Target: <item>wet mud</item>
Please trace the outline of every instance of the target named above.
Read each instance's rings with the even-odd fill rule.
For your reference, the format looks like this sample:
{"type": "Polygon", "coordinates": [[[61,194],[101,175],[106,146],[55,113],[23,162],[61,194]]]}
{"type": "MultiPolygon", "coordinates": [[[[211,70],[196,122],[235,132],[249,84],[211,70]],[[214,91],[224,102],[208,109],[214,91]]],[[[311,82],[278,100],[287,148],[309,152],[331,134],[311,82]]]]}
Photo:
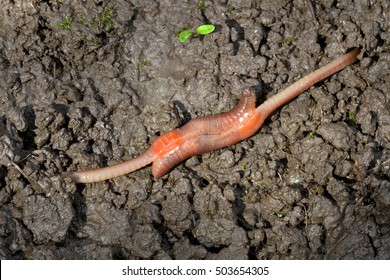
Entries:
{"type": "Polygon", "coordinates": [[[390,44],[389,1],[370,1],[286,1],[223,0],[188,1],[117,0],[113,1],[3,1],[0,16],[0,258],[5,259],[390,259],[390,44]],[[236,145],[188,159],[159,180],[154,180],[149,167],[115,179],[92,184],[76,184],[61,176],[62,172],[101,167],[133,158],[146,150],[156,137],[197,117],[227,111],[236,104],[245,86],[253,86],[261,102],[306,74],[355,47],[362,49],[357,63],[324,80],[272,114],[253,137],[236,145]],[[194,37],[181,44],[175,34],[182,29],[195,27],[206,22],[215,24],[217,28],[212,34],[194,37]]]}

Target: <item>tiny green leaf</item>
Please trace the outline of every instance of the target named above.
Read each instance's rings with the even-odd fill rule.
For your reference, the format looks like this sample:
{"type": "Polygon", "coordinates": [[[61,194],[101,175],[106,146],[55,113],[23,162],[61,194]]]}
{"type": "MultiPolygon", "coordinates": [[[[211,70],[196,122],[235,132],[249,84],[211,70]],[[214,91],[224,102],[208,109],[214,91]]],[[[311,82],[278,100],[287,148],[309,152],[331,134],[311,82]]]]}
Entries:
{"type": "Polygon", "coordinates": [[[70,27],[71,21],[71,17],[69,16],[65,16],[65,20],[64,21],[57,24],[57,25],[59,28],[68,30],[70,27]]]}
{"type": "Polygon", "coordinates": [[[242,172],[243,170],[245,173],[247,163],[246,162],[242,164],[241,165],[242,172]]]}
{"type": "Polygon", "coordinates": [[[204,0],[200,0],[198,5],[198,9],[201,11],[203,11],[207,8],[206,7],[204,0]]]}
{"type": "Polygon", "coordinates": [[[351,126],[355,126],[357,122],[356,116],[356,112],[350,111],[348,114],[348,124],[351,126]]]}
{"type": "Polygon", "coordinates": [[[204,35],[212,33],[215,29],[215,26],[211,24],[203,24],[205,25],[201,25],[197,27],[197,33],[201,35],[204,35]]]}
{"type": "Polygon", "coordinates": [[[192,31],[187,29],[188,30],[182,30],[176,33],[176,35],[181,43],[183,43],[189,39],[193,34],[193,32],[192,31]]]}
{"type": "Polygon", "coordinates": [[[284,45],[291,45],[294,40],[294,38],[290,37],[288,37],[284,39],[283,38],[282,43],[284,45]]]}
{"type": "Polygon", "coordinates": [[[279,218],[284,218],[285,216],[286,215],[281,212],[274,212],[275,215],[279,218]]]}

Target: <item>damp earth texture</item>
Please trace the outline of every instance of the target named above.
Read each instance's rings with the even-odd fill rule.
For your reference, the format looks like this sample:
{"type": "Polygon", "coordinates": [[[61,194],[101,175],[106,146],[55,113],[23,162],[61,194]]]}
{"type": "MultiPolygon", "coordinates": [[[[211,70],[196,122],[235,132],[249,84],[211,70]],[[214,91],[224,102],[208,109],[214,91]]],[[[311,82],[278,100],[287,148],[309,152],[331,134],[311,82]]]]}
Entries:
{"type": "Polygon", "coordinates": [[[2,0],[0,15],[0,258],[5,259],[390,259],[390,6],[387,0],[370,1],[297,1],[227,0],[183,1],[122,0],[110,1],[19,1],[2,0]],[[257,133],[238,144],[190,158],[156,181],[149,166],[124,176],[92,184],[77,184],[62,176],[63,172],[103,167],[131,159],[146,151],[157,137],[198,117],[225,112],[236,105],[245,87],[251,86],[257,94],[257,105],[302,77],[357,47],[362,49],[357,62],[319,83],[270,115],[257,133]],[[190,29],[211,22],[216,28],[212,34],[193,36],[182,44],[175,35],[181,30],[190,29]]]}

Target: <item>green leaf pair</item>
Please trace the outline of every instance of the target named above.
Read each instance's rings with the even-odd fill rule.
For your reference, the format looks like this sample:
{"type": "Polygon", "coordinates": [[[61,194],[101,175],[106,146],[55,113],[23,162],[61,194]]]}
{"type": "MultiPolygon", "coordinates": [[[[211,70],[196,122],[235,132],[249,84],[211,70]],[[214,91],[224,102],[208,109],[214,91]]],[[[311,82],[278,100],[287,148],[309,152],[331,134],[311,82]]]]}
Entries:
{"type": "MultiPolygon", "coordinates": [[[[183,43],[188,40],[188,39],[194,35],[194,33],[193,31],[189,29],[185,29],[177,32],[176,35],[181,43],[183,43]]],[[[215,30],[215,26],[211,24],[205,24],[197,27],[196,32],[197,34],[202,35],[206,35],[211,33],[215,30]]]]}

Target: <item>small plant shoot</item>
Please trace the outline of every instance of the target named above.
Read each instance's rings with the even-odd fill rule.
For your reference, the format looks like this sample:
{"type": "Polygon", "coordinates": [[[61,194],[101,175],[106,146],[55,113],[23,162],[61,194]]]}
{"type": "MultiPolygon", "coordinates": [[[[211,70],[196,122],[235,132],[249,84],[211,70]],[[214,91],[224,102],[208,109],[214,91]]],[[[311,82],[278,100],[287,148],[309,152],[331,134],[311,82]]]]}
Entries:
{"type": "Polygon", "coordinates": [[[215,30],[215,26],[211,24],[203,24],[205,25],[200,25],[197,29],[197,33],[201,35],[206,35],[211,33],[215,30]]]}
{"type": "MultiPolygon", "coordinates": [[[[177,32],[176,35],[181,43],[183,43],[190,39],[190,38],[194,36],[195,33],[192,30],[188,29],[184,29],[182,30],[177,32]]],[[[215,26],[211,24],[205,24],[197,27],[196,32],[196,34],[201,35],[206,35],[211,33],[215,30],[215,26]]]]}
{"type": "Polygon", "coordinates": [[[180,42],[183,43],[189,39],[193,34],[193,32],[192,31],[187,29],[188,30],[182,30],[178,32],[176,33],[178,34],[176,34],[180,42]]]}
{"type": "Polygon", "coordinates": [[[71,19],[71,17],[70,16],[66,16],[64,21],[57,24],[57,25],[59,28],[67,30],[70,29],[71,19]]]}

